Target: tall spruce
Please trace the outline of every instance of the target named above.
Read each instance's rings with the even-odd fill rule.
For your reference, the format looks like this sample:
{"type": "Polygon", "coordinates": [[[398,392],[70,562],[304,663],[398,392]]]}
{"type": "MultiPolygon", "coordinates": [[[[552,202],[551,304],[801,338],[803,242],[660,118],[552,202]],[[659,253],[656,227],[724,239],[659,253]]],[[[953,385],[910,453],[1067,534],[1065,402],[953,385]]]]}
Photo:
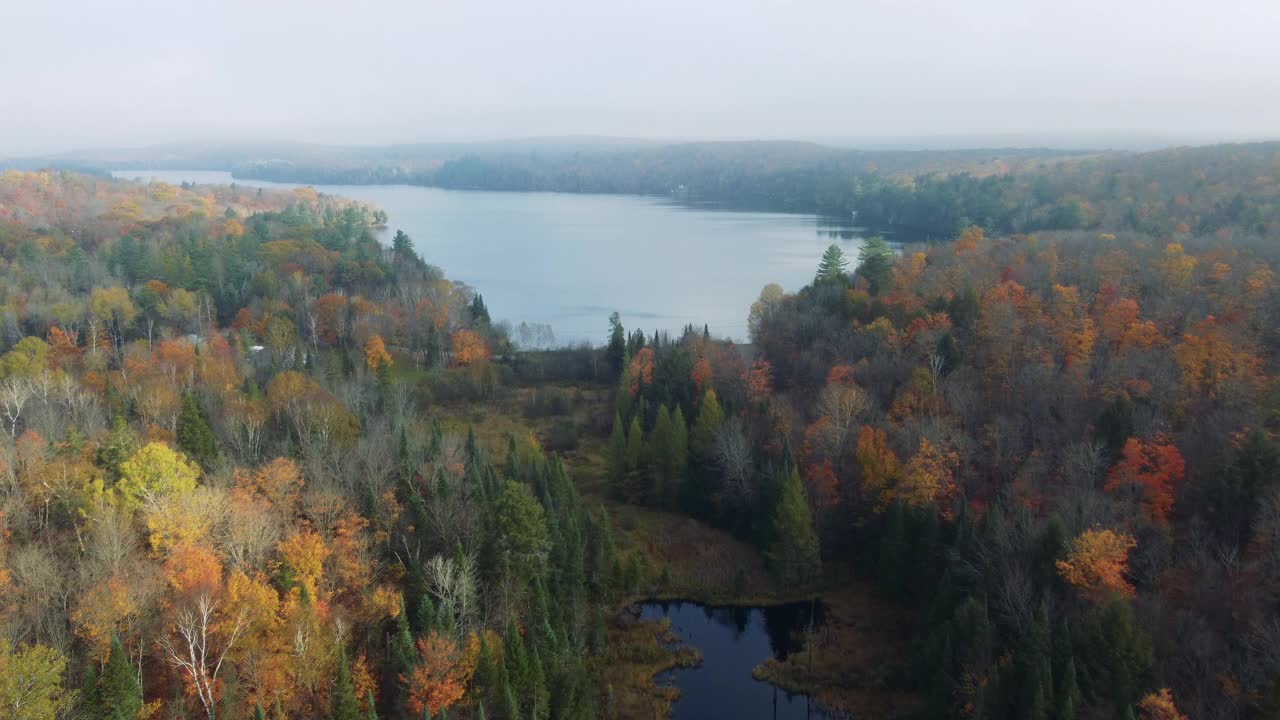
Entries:
{"type": "Polygon", "coordinates": [[[131,664],[118,635],[112,637],[107,663],[98,677],[96,695],[99,705],[100,717],[106,720],[136,720],[143,705],[142,691],[138,680],[137,669],[131,664]]]}
{"type": "Polygon", "coordinates": [[[183,396],[181,410],[177,421],[175,434],[177,443],[181,449],[201,466],[207,468],[217,454],[216,441],[193,395],[188,393],[183,396]]]}
{"type": "Polygon", "coordinates": [[[358,702],[355,695],[355,689],[350,666],[345,649],[340,649],[338,658],[337,673],[331,693],[331,720],[361,720],[361,714],[358,702]]]}
{"type": "Polygon", "coordinates": [[[767,556],[774,573],[785,582],[791,584],[806,582],[816,577],[820,569],[818,541],[800,477],[798,468],[792,468],[783,480],[773,515],[773,541],[767,556]]]}

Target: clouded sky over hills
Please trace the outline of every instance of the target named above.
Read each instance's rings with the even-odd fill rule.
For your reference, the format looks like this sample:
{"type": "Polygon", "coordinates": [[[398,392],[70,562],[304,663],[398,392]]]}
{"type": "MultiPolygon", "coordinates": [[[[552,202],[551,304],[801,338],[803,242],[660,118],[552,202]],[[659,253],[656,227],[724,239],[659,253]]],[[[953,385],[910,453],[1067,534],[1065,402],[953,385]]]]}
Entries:
{"type": "Polygon", "coordinates": [[[1203,140],[1280,137],[1280,3],[1273,0],[1028,2],[1024,0],[841,0],[794,2],[751,0],[539,0],[418,0],[357,2],[229,0],[209,2],[6,2],[0,57],[0,154],[36,153],[88,146],[148,144],[183,140],[264,138],[363,144],[585,134],[669,138],[788,138],[830,140],[912,135],[1050,132],[1142,131],[1203,140]]]}

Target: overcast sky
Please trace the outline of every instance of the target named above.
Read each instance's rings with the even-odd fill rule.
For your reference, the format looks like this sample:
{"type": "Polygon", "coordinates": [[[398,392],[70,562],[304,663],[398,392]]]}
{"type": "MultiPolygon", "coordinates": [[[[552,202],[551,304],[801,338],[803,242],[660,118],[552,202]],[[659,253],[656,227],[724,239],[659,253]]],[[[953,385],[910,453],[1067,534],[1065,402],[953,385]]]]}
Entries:
{"type": "Polygon", "coordinates": [[[208,139],[284,139],[355,144],[587,134],[663,138],[786,138],[832,140],[946,134],[1138,131],[1205,140],[1280,137],[1280,0],[830,0],[825,2],[734,0],[454,0],[353,1],[222,0],[199,2],[108,0],[0,0],[0,154],[208,139]]]}

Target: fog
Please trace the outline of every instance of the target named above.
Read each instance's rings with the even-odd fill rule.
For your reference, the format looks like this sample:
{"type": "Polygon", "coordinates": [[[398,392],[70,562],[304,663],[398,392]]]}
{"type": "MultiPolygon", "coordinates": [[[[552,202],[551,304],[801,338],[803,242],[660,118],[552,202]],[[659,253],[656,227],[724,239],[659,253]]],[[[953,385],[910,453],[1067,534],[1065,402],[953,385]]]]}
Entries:
{"type": "Polygon", "coordinates": [[[368,144],[585,134],[653,138],[785,138],[853,142],[936,135],[1030,134],[1039,139],[1075,133],[1150,133],[1193,140],[1268,138],[1280,130],[1280,4],[1272,0],[1223,0],[1210,4],[1180,0],[1080,0],[1054,3],[1019,0],[834,0],[819,2],[744,0],[607,0],[327,2],[221,0],[217,2],[5,2],[0,50],[0,154],[42,153],[75,148],[207,140],[287,139],[329,143],[368,144]]]}

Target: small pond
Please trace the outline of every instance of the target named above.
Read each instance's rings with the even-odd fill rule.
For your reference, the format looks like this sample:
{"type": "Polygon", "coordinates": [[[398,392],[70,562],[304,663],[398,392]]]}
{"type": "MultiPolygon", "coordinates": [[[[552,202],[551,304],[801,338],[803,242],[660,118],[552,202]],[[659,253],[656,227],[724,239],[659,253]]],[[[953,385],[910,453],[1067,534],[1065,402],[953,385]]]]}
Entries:
{"type": "Polygon", "coordinates": [[[805,634],[822,623],[822,604],[806,602],[765,608],[747,607],[715,607],[689,602],[648,602],[639,606],[639,617],[644,620],[658,621],[665,617],[670,619],[672,631],[686,644],[698,648],[704,661],[697,667],[675,669],[658,675],[658,683],[674,684],[681,692],[673,708],[672,720],[702,720],[711,718],[804,720],[829,720],[832,716],[819,710],[818,705],[805,694],[792,694],[752,677],[753,668],[770,658],[782,659],[802,648],[805,634]]]}

